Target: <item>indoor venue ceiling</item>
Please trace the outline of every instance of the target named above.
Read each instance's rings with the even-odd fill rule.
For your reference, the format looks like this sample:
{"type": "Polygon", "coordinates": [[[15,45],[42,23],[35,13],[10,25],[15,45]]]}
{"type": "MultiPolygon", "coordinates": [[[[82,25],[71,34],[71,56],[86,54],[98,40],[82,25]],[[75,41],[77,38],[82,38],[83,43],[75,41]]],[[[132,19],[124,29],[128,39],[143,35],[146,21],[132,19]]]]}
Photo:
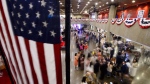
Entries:
{"type": "MultiPolygon", "coordinates": [[[[89,14],[89,13],[94,11],[99,12],[108,12],[110,5],[114,5],[118,7],[118,10],[121,10],[131,6],[139,5],[140,4],[150,2],[150,0],[71,0],[71,5],[70,3],[71,9],[71,13],[74,14],[89,14]]],[[[60,3],[60,9],[61,13],[65,11],[65,0],[61,0],[59,1],[60,3]]]]}

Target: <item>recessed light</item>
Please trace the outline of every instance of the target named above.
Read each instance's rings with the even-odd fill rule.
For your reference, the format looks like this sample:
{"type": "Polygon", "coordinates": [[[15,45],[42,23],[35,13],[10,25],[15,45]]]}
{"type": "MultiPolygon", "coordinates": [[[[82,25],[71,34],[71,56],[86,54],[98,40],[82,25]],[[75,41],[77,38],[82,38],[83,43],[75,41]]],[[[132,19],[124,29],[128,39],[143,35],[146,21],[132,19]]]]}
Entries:
{"type": "Polygon", "coordinates": [[[109,2],[106,2],[107,5],[109,2]]]}
{"type": "Polygon", "coordinates": [[[100,5],[99,7],[101,7],[100,5]]]}
{"type": "Polygon", "coordinates": [[[123,4],[126,5],[128,4],[123,4]]]}
{"type": "Polygon", "coordinates": [[[86,6],[88,5],[87,3],[86,6]]]}
{"type": "Polygon", "coordinates": [[[89,4],[91,2],[86,2],[89,4]]]}
{"type": "Polygon", "coordinates": [[[135,3],[135,0],[133,0],[132,3],[135,3]]]}
{"type": "Polygon", "coordinates": [[[95,5],[98,5],[98,3],[95,3],[95,5]]]}
{"type": "Polygon", "coordinates": [[[62,4],[61,2],[60,4],[62,4]]]}
{"type": "Polygon", "coordinates": [[[88,0],[91,1],[93,0],[88,0]]]}
{"type": "Polygon", "coordinates": [[[111,2],[114,2],[114,0],[111,0],[111,2]]]}

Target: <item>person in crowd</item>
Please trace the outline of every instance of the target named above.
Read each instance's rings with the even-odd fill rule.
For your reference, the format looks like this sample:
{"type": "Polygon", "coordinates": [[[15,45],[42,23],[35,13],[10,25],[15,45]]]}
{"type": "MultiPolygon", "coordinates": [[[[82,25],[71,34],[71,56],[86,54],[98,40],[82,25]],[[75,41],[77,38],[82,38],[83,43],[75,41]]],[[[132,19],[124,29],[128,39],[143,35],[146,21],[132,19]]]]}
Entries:
{"type": "Polygon", "coordinates": [[[96,63],[97,57],[95,53],[91,58],[91,61],[93,65],[96,63]]]}
{"type": "Polygon", "coordinates": [[[88,49],[88,45],[87,42],[85,42],[84,47],[85,51],[86,50],[88,49]]]}
{"type": "Polygon", "coordinates": [[[106,53],[108,53],[106,54],[110,56],[110,51],[111,53],[112,47],[109,45],[108,45],[106,53]]]}
{"type": "Polygon", "coordinates": [[[84,73],[85,73],[90,65],[91,61],[91,57],[87,57],[86,61],[85,59],[84,68],[84,73]]]}
{"type": "Polygon", "coordinates": [[[132,66],[129,59],[126,61],[127,68],[128,66],[129,69],[129,73],[132,66]]]}
{"type": "Polygon", "coordinates": [[[88,54],[87,58],[88,56],[88,58],[91,57],[92,52],[91,50],[88,54]]]}
{"type": "Polygon", "coordinates": [[[137,68],[138,66],[138,64],[136,60],[134,59],[132,63],[132,67],[137,68]]]}
{"type": "Polygon", "coordinates": [[[100,63],[100,69],[101,73],[100,76],[100,80],[103,80],[105,76],[107,73],[107,64],[105,60],[104,59],[102,63],[100,63]]]}
{"type": "Polygon", "coordinates": [[[113,58],[114,52],[114,47],[112,47],[112,50],[110,52],[110,59],[113,58]]]}
{"type": "Polygon", "coordinates": [[[83,70],[84,70],[84,63],[85,55],[83,54],[80,60],[81,64],[81,65],[80,69],[83,70]]]}
{"type": "Polygon", "coordinates": [[[115,76],[116,76],[117,72],[117,69],[116,58],[112,58],[111,61],[111,62],[113,66],[112,71],[112,75],[115,76]]]}
{"type": "Polygon", "coordinates": [[[75,70],[78,70],[78,57],[77,53],[75,53],[74,62],[75,70]]]}
{"type": "Polygon", "coordinates": [[[110,62],[111,58],[110,60],[110,56],[108,56],[105,58],[106,62],[110,62]]]}
{"type": "Polygon", "coordinates": [[[82,51],[79,51],[77,55],[78,55],[78,67],[82,66],[81,65],[81,60],[80,60],[82,55],[82,51]]]}
{"type": "Polygon", "coordinates": [[[129,69],[128,66],[127,66],[125,61],[122,62],[121,71],[121,79],[123,79],[123,76],[128,74],[129,73],[129,69]]]}
{"type": "Polygon", "coordinates": [[[111,62],[108,62],[107,67],[107,77],[111,77],[113,65],[111,62]]]}
{"type": "Polygon", "coordinates": [[[96,63],[94,65],[94,72],[96,75],[97,77],[98,75],[100,64],[98,60],[96,60],[96,63]]]}
{"type": "Polygon", "coordinates": [[[118,52],[118,54],[116,58],[117,67],[121,67],[120,66],[123,61],[121,57],[121,52],[118,52]]]}

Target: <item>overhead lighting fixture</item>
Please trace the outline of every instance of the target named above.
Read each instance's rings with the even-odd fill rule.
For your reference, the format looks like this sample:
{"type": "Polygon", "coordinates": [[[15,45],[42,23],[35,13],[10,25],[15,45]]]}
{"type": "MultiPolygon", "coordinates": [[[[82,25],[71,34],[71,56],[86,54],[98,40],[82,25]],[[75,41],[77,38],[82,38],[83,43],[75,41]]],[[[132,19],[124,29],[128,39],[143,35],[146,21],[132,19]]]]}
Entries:
{"type": "Polygon", "coordinates": [[[98,5],[98,3],[95,3],[95,5],[98,5]]]}
{"type": "Polygon", "coordinates": [[[91,1],[93,0],[88,0],[91,1]]]}
{"type": "Polygon", "coordinates": [[[104,4],[103,5],[104,7],[104,4]]]}
{"type": "Polygon", "coordinates": [[[89,4],[91,2],[86,2],[89,4]]]}
{"type": "Polygon", "coordinates": [[[100,5],[99,7],[101,7],[100,5]]]}
{"type": "Polygon", "coordinates": [[[107,5],[109,2],[106,2],[107,5]]]}
{"type": "Polygon", "coordinates": [[[123,4],[126,5],[128,4],[123,4]]]}
{"type": "Polygon", "coordinates": [[[114,2],[114,0],[111,0],[111,2],[114,2]]]}
{"type": "Polygon", "coordinates": [[[61,2],[60,4],[62,4],[61,2]]]}
{"type": "Polygon", "coordinates": [[[86,6],[88,5],[87,3],[86,6]]]}
{"type": "Polygon", "coordinates": [[[135,3],[135,0],[132,0],[132,3],[135,3]]]}

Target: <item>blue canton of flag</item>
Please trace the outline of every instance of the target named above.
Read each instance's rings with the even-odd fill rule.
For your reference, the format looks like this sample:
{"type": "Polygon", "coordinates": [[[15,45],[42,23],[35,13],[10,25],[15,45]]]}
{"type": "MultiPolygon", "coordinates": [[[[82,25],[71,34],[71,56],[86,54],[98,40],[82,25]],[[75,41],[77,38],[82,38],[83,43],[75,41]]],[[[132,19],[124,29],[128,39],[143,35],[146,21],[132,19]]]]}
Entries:
{"type": "Polygon", "coordinates": [[[8,8],[10,15],[11,20],[14,33],[14,34],[18,36],[22,36],[27,39],[32,40],[39,42],[46,43],[51,43],[53,44],[60,43],[60,22],[59,9],[59,5],[55,5],[60,3],[56,0],[7,0],[8,8]]]}

